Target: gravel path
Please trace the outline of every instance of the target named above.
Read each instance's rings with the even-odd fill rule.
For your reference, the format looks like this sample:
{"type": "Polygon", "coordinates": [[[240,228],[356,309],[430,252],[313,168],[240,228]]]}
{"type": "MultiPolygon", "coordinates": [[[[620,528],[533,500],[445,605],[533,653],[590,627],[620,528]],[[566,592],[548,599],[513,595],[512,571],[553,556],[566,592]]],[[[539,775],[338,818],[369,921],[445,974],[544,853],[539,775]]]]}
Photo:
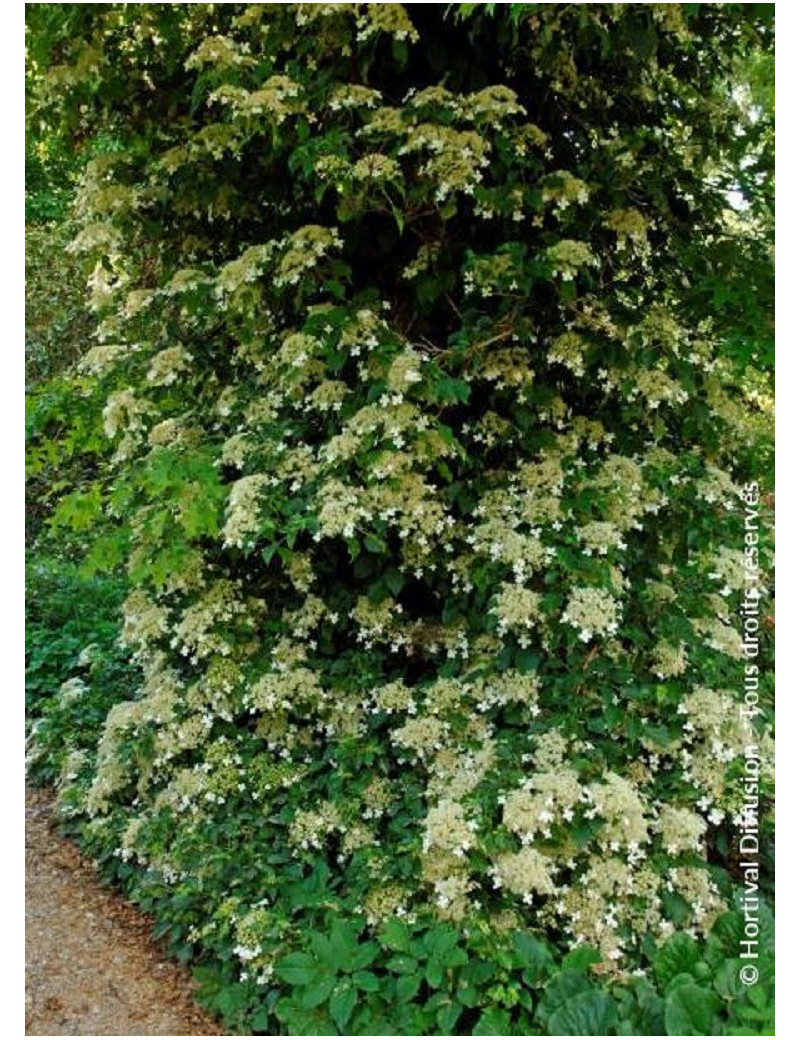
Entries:
{"type": "Polygon", "coordinates": [[[120,896],[101,887],[91,867],[74,845],[58,836],[52,828],[51,798],[40,791],[26,792],[26,1035],[66,1035],[95,1036],[114,1035],[181,1036],[221,1035],[221,1029],[195,1006],[191,998],[191,976],[181,966],[166,960],[151,939],[151,922],[120,896]]]}

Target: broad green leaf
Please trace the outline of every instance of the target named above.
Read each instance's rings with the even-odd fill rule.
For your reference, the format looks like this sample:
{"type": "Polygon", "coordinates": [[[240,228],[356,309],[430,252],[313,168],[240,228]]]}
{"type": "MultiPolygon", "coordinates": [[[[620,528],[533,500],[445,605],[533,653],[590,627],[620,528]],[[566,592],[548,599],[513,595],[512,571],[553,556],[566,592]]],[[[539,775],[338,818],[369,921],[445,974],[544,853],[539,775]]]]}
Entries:
{"type": "Polygon", "coordinates": [[[472,1031],[472,1035],[482,1035],[499,1037],[511,1035],[511,1022],[510,1017],[507,1012],[497,1009],[491,1009],[483,1012],[472,1031]]]}
{"type": "Polygon", "coordinates": [[[336,981],[335,976],[329,975],[329,976],[311,984],[308,988],[303,991],[300,998],[300,1004],[305,1009],[314,1008],[323,1003],[327,1000],[334,988],[336,981]]]}
{"type": "Polygon", "coordinates": [[[329,1011],[340,1031],[344,1032],[357,1001],[358,995],[356,987],[347,985],[334,992],[329,1001],[329,1011]]]}
{"type": "Polygon", "coordinates": [[[548,1028],[551,1036],[565,1035],[592,1036],[603,1036],[608,1034],[616,1019],[616,1006],[609,996],[597,989],[592,989],[578,994],[565,1001],[548,1019],[548,1028]]]}
{"type": "Polygon", "coordinates": [[[403,1003],[413,999],[417,995],[423,980],[422,975],[403,975],[397,979],[396,988],[397,1000],[403,1003]]]}
{"type": "Polygon", "coordinates": [[[575,970],[569,970],[560,972],[552,977],[545,986],[537,1011],[537,1016],[546,1022],[552,1014],[570,999],[593,988],[583,973],[575,970]]]}
{"type": "Polygon", "coordinates": [[[352,982],[358,989],[368,992],[375,992],[379,990],[380,986],[380,981],[376,975],[367,971],[356,971],[352,976],[352,982]]]}
{"type": "Polygon", "coordinates": [[[665,1006],[665,1020],[668,1036],[711,1036],[715,1016],[720,1004],[719,998],[711,991],[692,983],[686,983],[675,988],[667,994],[665,1006]]]}
{"type": "Polygon", "coordinates": [[[320,968],[314,957],[310,954],[302,952],[295,952],[287,955],[278,961],[275,966],[276,975],[284,981],[296,986],[307,985],[317,980],[320,974],[320,968]]]}
{"type": "Polygon", "coordinates": [[[659,950],[654,962],[654,968],[657,979],[661,987],[665,988],[672,979],[679,974],[692,972],[699,958],[699,953],[695,941],[683,932],[670,937],[659,950]]]}

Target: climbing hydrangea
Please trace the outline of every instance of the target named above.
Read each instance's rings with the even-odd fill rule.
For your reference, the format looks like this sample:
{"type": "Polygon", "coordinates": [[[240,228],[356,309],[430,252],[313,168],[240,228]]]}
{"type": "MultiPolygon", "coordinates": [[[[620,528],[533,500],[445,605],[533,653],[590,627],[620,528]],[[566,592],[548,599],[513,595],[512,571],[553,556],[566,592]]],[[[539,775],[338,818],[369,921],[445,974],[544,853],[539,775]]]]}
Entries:
{"type": "MultiPolygon", "coordinates": [[[[96,5],[86,17],[92,32],[70,50],[75,82],[54,70],[41,89],[51,101],[60,91],[85,122],[113,112],[121,146],[88,162],[75,212],[98,324],[79,376],[99,402],[116,463],[100,493],[130,579],[121,636],[142,672],[142,686],[109,712],[100,743],[64,773],[62,799],[95,835],[110,834],[120,857],[185,885],[198,947],[229,950],[251,985],[273,986],[273,968],[330,914],[377,935],[385,922],[403,918],[424,929],[444,920],[462,935],[500,945],[508,925],[569,949],[587,943],[599,950],[598,972],[624,977],[675,930],[705,937],[730,899],[729,844],[744,803],[740,758],[749,743],[770,770],[769,663],[759,660],[764,708],[749,731],[743,722],[741,602],[750,589],[767,617],[771,558],[766,513],[759,513],[759,571],[745,569],[743,511],[769,470],[770,394],[750,395],[704,281],[716,242],[730,242],[729,201],[713,180],[738,170],[739,109],[715,77],[741,46],[738,5],[501,5],[452,23],[465,56],[448,75],[427,65],[448,42],[442,7],[387,4],[182,5],[96,5]],[[487,60],[468,20],[520,42],[501,60],[487,60]],[[104,59],[83,84],[93,40],[104,59]],[[200,847],[229,864],[198,867],[200,847]]],[[[58,695],[65,706],[85,695],[75,682],[58,695]]]]}

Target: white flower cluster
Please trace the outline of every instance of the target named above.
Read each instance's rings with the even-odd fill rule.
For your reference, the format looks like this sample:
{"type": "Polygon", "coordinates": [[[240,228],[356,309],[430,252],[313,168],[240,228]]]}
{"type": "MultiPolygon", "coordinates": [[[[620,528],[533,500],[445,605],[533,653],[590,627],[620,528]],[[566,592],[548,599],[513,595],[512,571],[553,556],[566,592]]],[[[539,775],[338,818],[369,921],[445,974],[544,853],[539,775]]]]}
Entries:
{"type": "Polygon", "coordinates": [[[257,534],[261,525],[260,511],[263,493],[269,486],[269,478],[263,474],[254,474],[240,479],[232,485],[229,495],[226,520],[223,530],[224,545],[242,548],[248,539],[257,534]]]}
{"type": "Polygon", "coordinates": [[[591,587],[573,588],[561,617],[561,621],[570,625],[578,630],[581,641],[586,642],[599,635],[614,635],[618,630],[620,615],[620,606],[611,594],[605,590],[591,587]]]}

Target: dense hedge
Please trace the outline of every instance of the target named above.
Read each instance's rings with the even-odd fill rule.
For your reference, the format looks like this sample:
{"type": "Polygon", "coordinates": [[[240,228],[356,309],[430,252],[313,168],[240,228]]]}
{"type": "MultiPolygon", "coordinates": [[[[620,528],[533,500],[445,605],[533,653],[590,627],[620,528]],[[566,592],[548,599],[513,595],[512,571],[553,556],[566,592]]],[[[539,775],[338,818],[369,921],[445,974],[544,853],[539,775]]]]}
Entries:
{"type": "MultiPolygon", "coordinates": [[[[32,737],[33,770],[61,763],[60,806],[99,861],[157,913],[178,952],[204,960],[206,996],[237,1030],[300,1033],[692,1034],[769,1028],[770,916],[762,904],[762,985],[747,990],[738,980],[737,835],[747,806],[744,752],[759,759],[764,896],[768,894],[772,742],[770,632],[762,623],[757,658],[743,654],[741,605],[766,620],[770,595],[771,384],[763,345],[769,341],[771,125],[741,76],[749,55],[771,49],[770,5],[107,5],[70,5],[60,35],[51,17],[34,92],[52,134],[78,148],[101,132],[115,144],[89,162],[76,199],[74,252],[87,258],[96,336],[80,360],[72,416],[102,417],[116,454],[85,490],[64,498],[53,523],[81,530],[93,568],[127,563],[122,639],[142,677],[110,707],[101,732],[69,722],[99,692],[85,677],[68,681],[32,737]],[[745,668],[755,666],[759,711],[744,716],[745,668]],[[756,518],[757,556],[744,557],[746,507],[756,518]]],[[[37,450],[57,438],[42,425],[37,450]]]]}

